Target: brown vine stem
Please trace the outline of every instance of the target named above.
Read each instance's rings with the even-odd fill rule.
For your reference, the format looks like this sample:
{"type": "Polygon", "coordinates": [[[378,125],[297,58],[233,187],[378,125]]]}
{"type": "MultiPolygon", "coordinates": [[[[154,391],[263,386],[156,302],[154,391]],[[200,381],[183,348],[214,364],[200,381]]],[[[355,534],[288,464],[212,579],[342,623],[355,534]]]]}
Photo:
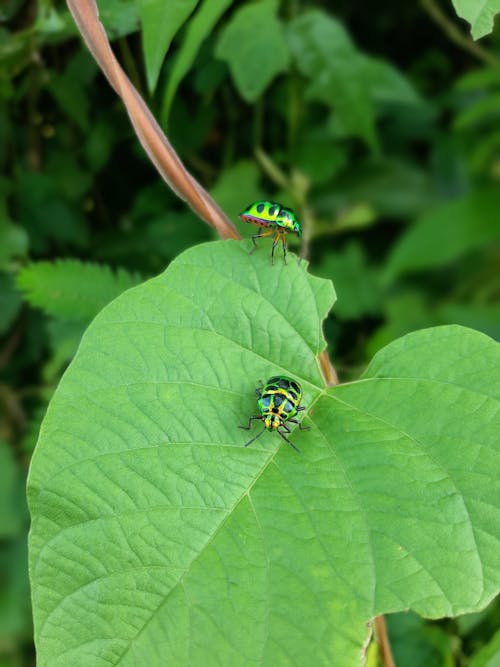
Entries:
{"type": "Polygon", "coordinates": [[[119,64],[112,50],[104,29],[99,20],[98,10],[95,0],[67,0],[68,7],[90,51],[116,93],[121,97],[138,138],[149,157],[161,175],[174,192],[182,199],[187,202],[197,215],[215,229],[222,238],[242,238],[234,225],[210,196],[187,170],[140,95],[119,64]]]}
{"type": "Polygon", "coordinates": [[[396,667],[396,665],[393,658],[386,626],[385,617],[382,615],[375,618],[375,623],[376,635],[381,651],[381,656],[384,667],[396,667]]]}
{"type": "Polygon", "coordinates": [[[329,358],[328,354],[326,350],[322,351],[318,358],[321,370],[327,386],[334,386],[339,384],[339,379],[334,367],[331,362],[329,358]]]}
{"type": "Polygon", "coordinates": [[[450,40],[469,53],[489,65],[500,67],[500,59],[462,32],[452,20],[445,14],[434,0],[421,0],[421,5],[426,12],[443,30],[450,40]]]}

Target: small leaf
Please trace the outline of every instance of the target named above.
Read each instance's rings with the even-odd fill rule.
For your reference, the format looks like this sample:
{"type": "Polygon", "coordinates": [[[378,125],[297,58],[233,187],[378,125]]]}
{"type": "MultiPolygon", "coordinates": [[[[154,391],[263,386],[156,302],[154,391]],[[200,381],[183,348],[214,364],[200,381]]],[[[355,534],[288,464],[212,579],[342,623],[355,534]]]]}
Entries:
{"type": "Polygon", "coordinates": [[[165,56],[175,35],[198,4],[198,0],[139,0],[138,4],[140,18],[142,26],[143,46],[147,79],[150,92],[154,92],[165,56]]]}
{"type": "Polygon", "coordinates": [[[98,0],[99,10],[99,17],[103,24],[110,39],[115,39],[129,34],[137,30],[139,26],[138,8],[136,0],[98,0]]]}
{"type": "Polygon", "coordinates": [[[433,209],[419,218],[400,238],[395,244],[389,257],[385,276],[388,282],[403,273],[434,267],[442,267],[466,253],[481,248],[494,241],[500,239],[500,226],[498,222],[498,212],[500,208],[500,192],[496,189],[476,191],[461,198],[433,209]]]}
{"type": "Polygon", "coordinates": [[[366,55],[357,49],[342,24],[320,10],[307,10],[290,23],[287,32],[289,43],[300,71],[312,80],[306,90],[309,98],[321,101],[334,109],[336,129],[344,136],[357,136],[363,138],[370,147],[377,149],[375,125],[376,106],[380,104],[422,106],[423,102],[409,81],[388,62],[366,55]]]}
{"type": "Polygon", "coordinates": [[[125,290],[138,284],[141,279],[137,274],[132,274],[122,268],[113,273],[109,267],[86,263],[71,260],[59,260],[53,263],[44,261],[32,263],[20,271],[17,277],[17,285],[31,305],[42,308],[48,314],[73,320],[90,321],[106,304],[125,290]]]}
{"type": "Polygon", "coordinates": [[[463,0],[451,0],[458,15],[468,21],[471,25],[471,31],[473,38],[477,40],[491,32],[493,28],[494,17],[500,10],[500,0],[463,0]]]}
{"type": "Polygon", "coordinates": [[[383,103],[413,105],[421,105],[423,102],[415,89],[407,78],[391,64],[383,60],[362,54],[361,59],[364,71],[364,76],[366,80],[373,100],[378,103],[383,103]]]}
{"type": "Polygon", "coordinates": [[[211,32],[217,21],[227,8],[232,4],[233,0],[203,0],[199,8],[187,27],[186,32],[175,58],[165,91],[162,108],[162,120],[166,122],[174,96],[182,80],[191,67],[201,45],[205,39],[211,32]]]}
{"type": "Polygon", "coordinates": [[[342,25],[324,12],[315,9],[306,11],[288,25],[287,35],[291,50],[297,62],[299,70],[311,79],[307,92],[309,98],[322,101],[333,108],[338,115],[340,121],[348,134],[361,137],[374,149],[377,144],[375,129],[375,111],[368,84],[366,62],[365,58],[355,47],[342,25]]]}
{"type": "Polygon", "coordinates": [[[250,4],[238,9],[220,36],[215,53],[218,58],[227,62],[239,93],[248,102],[254,102],[268,86],[277,74],[285,70],[289,62],[289,53],[282,24],[276,15],[278,2],[271,0],[262,0],[254,4],[250,4]]]}

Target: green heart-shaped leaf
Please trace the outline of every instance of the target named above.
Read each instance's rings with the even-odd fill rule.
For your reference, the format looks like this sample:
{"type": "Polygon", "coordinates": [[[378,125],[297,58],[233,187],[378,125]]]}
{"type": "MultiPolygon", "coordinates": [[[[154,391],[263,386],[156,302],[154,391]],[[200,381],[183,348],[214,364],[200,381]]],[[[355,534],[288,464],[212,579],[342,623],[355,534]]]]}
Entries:
{"type": "Polygon", "coordinates": [[[160,276],[123,294],[96,316],[48,409],[30,471],[29,498],[33,522],[30,540],[30,562],[39,666],[180,665],[358,665],[373,615],[411,607],[423,615],[436,616],[480,609],[496,593],[499,579],[499,347],[486,336],[458,327],[443,327],[406,336],[379,353],[360,381],[325,389],[316,358],[325,345],[320,326],[335,297],[330,282],[311,277],[293,255],[287,266],[270,264],[267,246],[250,256],[245,246],[231,241],[202,245],[184,253],[160,276]],[[248,433],[237,428],[256,412],[254,386],[277,372],[295,377],[303,385],[307,432],[294,431],[290,437],[302,452],[301,457],[272,433],[245,449],[248,433]]]}

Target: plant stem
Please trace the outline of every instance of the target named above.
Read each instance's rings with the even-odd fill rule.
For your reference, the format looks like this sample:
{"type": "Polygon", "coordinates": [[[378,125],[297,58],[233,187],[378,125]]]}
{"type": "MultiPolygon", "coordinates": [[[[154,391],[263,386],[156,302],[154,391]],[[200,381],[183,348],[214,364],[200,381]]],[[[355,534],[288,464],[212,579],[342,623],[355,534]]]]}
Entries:
{"type": "Polygon", "coordinates": [[[318,358],[321,370],[327,386],[334,386],[339,384],[339,380],[336,371],[329,358],[328,354],[326,350],[322,351],[318,358]]]}
{"type": "Polygon", "coordinates": [[[421,0],[421,4],[424,10],[434,20],[436,24],[440,26],[451,41],[483,62],[493,66],[500,66],[500,59],[462,32],[457,26],[441,9],[434,0],[421,0]]]}
{"type": "Polygon", "coordinates": [[[384,615],[380,615],[375,618],[375,625],[376,635],[381,651],[381,656],[384,667],[396,667],[392,654],[384,615]]]}
{"type": "Polygon", "coordinates": [[[104,28],[100,22],[95,0],[66,0],[71,13],[90,51],[111,85],[123,101],[131,122],[139,140],[150,159],[166,182],[177,195],[188,204],[199,217],[216,230],[221,238],[241,239],[240,235],[234,224],[224,213],[213,199],[187,170],[142,98],[118,62],[112,50],[104,28]]]}

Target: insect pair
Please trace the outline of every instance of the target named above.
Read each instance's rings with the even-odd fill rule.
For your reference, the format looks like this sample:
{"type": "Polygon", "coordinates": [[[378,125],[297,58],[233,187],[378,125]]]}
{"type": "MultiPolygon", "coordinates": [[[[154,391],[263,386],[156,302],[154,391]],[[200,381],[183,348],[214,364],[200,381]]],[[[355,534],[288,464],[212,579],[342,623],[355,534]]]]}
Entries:
{"type": "Polygon", "coordinates": [[[269,379],[263,387],[256,389],[258,407],[261,414],[249,418],[248,425],[239,427],[250,431],[253,420],[262,420],[265,427],[256,436],[246,443],[245,447],[250,445],[266,431],[275,431],[296,451],[300,453],[299,449],[286,437],[282,431],[290,432],[286,422],[298,423],[300,430],[309,430],[309,427],[303,427],[294,417],[306,408],[300,405],[302,397],[302,390],[298,382],[286,376],[276,376],[269,379]]]}
{"type": "Polygon", "coordinates": [[[274,255],[275,249],[281,239],[282,242],[284,261],[286,265],[287,244],[286,236],[289,231],[295,233],[300,237],[302,234],[302,228],[295,214],[291,209],[283,207],[278,203],[270,201],[258,201],[247,207],[239,216],[246,222],[258,225],[267,229],[265,231],[252,235],[253,247],[252,252],[257,248],[256,239],[274,234],[271,256],[274,265],[274,255]]]}
{"type": "MultiPolygon", "coordinates": [[[[303,427],[295,418],[297,414],[306,409],[300,405],[302,397],[302,389],[296,381],[286,376],[276,376],[269,379],[264,386],[256,389],[258,407],[260,414],[250,417],[247,426],[239,427],[250,431],[253,420],[262,420],[265,426],[256,436],[246,443],[245,447],[249,446],[266,431],[275,431],[295,450],[300,453],[299,449],[287,438],[283,431],[290,433],[287,422],[298,424],[300,430],[308,430],[309,427],[303,427]]],[[[274,234],[271,256],[273,265],[275,248],[281,239],[283,249],[284,261],[286,265],[287,244],[286,236],[289,231],[295,233],[300,237],[302,233],[302,228],[293,211],[275,202],[269,201],[258,201],[247,207],[239,216],[245,221],[268,229],[262,232],[252,235],[253,247],[252,252],[257,248],[256,239],[274,234]]]]}

